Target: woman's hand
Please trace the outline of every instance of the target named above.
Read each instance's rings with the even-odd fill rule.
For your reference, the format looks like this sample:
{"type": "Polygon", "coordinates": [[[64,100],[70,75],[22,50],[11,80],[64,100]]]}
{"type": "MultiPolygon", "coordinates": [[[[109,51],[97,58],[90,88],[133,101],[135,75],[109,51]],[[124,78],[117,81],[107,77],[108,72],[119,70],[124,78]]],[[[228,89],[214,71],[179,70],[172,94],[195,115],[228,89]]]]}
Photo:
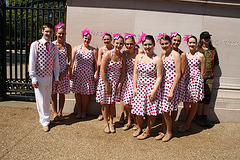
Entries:
{"type": "Polygon", "coordinates": [[[116,89],[115,95],[117,95],[119,92],[121,88],[121,85],[119,84],[116,89]]]}
{"type": "Polygon", "coordinates": [[[155,100],[156,98],[156,92],[153,92],[153,91],[148,95],[150,102],[151,102],[155,100]]]}
{"type": "Polygon", "coordinates": [[[133,97],[135,97],[137,93],[137,89],[133,89],[133,97]]]}
{"type": "Polygon", "coordinates": [[[98,76],[99,78],[97,71],[94,75],[94,82],[98,81],[98,76]]]}
{"type": "Polygon", "coordinates": [[[108,83],[106,86],[106,90],[108,94],[111,94],[112,93],[111,88],[108,83]]]}
{"type": "Polygon", "coordinates": [[[171,90],[168,95],[168,101],[171,101],[173,98],[173,92],[171,90]]]}
{"type": "Polygon", "coordinates": [[[66,75],[65,74],[61,74],[59,77],[60,82],[66,75]]]}

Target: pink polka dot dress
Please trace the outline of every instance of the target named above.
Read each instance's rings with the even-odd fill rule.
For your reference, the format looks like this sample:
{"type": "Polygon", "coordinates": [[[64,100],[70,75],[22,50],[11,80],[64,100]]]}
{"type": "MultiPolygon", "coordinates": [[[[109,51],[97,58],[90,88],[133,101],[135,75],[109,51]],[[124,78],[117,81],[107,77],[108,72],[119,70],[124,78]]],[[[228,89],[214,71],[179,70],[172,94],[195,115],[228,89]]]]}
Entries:
{"type": "MultiPolygon", "coordinates": [[[[133,103],[133,74],[135,59],[129,59],[127,58],[126,61],[126,75],[122,86],[121,93],[121,102],[122,100],[125,104],[132,105],[133,103]]],[[[138,49],[135,49],[135,55],[139,54],[138,53],[138,49]]],[[[126,56],[127,57],[127,54],[126,56]]]]}
{"type": "Polygon", "coordinates": [[[204,83],[202,75],[201,77],[200,66],[201,64],[199,60],[198,61],[198,56],[199,52],[196,52],[194,56],[194,58],[190,59],[187,58],[186,73],[186,95],[185,102],[191,102],[196,103],[204,98],[204,83]]]}
{"type": "Polygon", "coordinates": [[[94,93],[95,91],[94,72],[94,57],[92,49],[90,47],[90,51],[86,53],[82,52],[81,53],[82,45],[78,50],[75,56],[75,59],[73,71],[73,78],[71,86],[71,91],[75,93],[79,93],[82,95],[90,95],[94,93]]]}
{"type": "Polygon", "coordinates": [[[137,66],[138,75],[137,80],[137,93],[135,97],[134,98],[134,104],[133,102],[131,113],[137,115],[142,116],[146,115],[151,116],[157,116],[159,101],[160,103],[160,90],[159,88],[156,94],[156,99],[153,101],[152,102],[150,101],[148,96],[154,88],[155,82],[156,84],[157,75],[157,71],[156,67],[153,62],[156,56],[155,53],[152,59],[152,62],[147,64],[142,63],[141,61],[144,55],[140,58],[138,63],[137,66]]]}
{"type": "Polygon", "coordinates": [[[163,56],[163,60],[164,71],[162,82],[160,88],[161,86],[161,104],[159,112],[160,114],[163,112],[177,111],[179,102],[179,97],[178,86],[176,86],[174,91],[173,94],[173,99],[170,101],[168,101],[168,95],[170,91],[174,81],[176,75],[175,64],[175,63],[172,57],[172,51],[170,54],[170,60],[166,61],[164,60],[165,58],[165,56],[163,56]]]}
{"type": "MultiPolygon", "coordinates": [[[[57,86],[54,80],[53,81],[52,94],[58,93],[63,94],[69,94],[70,92],[70,83],[69,74],[68,74],[61,80],[60,80],[58,85],[57,86]]],[[[60,71],[60,75],[65,73],[67,68],[68,58],[67,48],[65,42],[64,45],[64,50],[59,50],[59,59],[60,71]]]]}
{"type": "MultiPolygon", "coordinates": [[[[101,77],[99,80],[99,81],[96,93],[96,102],[100,103],[101,104],[112,104],[120,101],[120,91],[117,95],[116,92],[116,90],[120,80],[122,65],[122,59],[118,62],[113,61],[112,58],[108,63],[106,71],[105,71],[108,82],[111,88],[112,92],[111,94],[108,94],[105,88],[105,84],[101,77]]],[[[113,50],[112,53],[110,54],[113,54],[113,50]]],[[[110,56],[112,57],[112,55],[110,56]]]]}

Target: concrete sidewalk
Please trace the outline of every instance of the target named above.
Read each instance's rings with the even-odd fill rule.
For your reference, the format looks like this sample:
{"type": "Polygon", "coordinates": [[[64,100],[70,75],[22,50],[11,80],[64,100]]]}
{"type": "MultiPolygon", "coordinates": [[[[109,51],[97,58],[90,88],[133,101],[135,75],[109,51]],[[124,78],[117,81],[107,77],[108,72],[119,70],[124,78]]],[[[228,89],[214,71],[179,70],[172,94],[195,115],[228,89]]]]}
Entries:
{"type": "MultiPolygon", "coordinates": [[[[156,141],[153,137],[157,135],[161,126],[159,119],[155,124],[152,133],[152,137],[141,141],[131,136],[134,130],[122,131],[121,126],[116,122],[116,134],[105,134],[103,131],[103,122],[99,122],[94,116],[89,117],[85,120],[77,120],[73,114],[64,114],[66,120],[60,123],[52,122],[50,132],[45,133],[38,121],[38,115],[35,103],[33,102],[10,101],[0,102],[0,142],[1,148],[0,155],[0,159],[87,159],[235,159],[240,159],[240,123],[225,123],[215,124],[213,128],[209,129],[202,128],[193,123],[190,131],[183,133],[173,132],[174,136],[169,142],[165,143],[161,141],[156,141]]],[[[178,126],[183,122],[177,122],[178,126]]],[[[119,119],[115,117],[115,121],[119,119]]]]}

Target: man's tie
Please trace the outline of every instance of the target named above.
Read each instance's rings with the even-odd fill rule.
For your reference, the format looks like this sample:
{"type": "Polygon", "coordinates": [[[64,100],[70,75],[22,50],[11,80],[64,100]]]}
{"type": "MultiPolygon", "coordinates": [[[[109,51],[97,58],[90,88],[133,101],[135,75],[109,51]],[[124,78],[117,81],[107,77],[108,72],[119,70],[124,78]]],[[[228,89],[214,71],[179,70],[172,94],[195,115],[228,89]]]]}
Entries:
{"type": "Polygon", "coordinates": [[[49,42],[44,43],[46,44],[46,48],[48,52],[49,50],[49,42]]]}

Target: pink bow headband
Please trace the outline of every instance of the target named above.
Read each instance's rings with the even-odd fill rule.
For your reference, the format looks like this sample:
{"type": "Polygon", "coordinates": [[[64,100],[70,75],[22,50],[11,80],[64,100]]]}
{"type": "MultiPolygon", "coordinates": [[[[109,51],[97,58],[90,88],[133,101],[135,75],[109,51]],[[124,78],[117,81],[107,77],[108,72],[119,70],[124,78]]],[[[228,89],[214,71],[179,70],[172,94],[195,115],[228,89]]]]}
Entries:
{"type": "Polygon", "coordinates": [[[177,36],[178,33],[176,32],[171,32],[170,35],[171,38],[177,36]]]}
{"type": "Polygon", "coordinates": [[[163,38],[163,36],[168,34],[164,33],[159,33],[158,37],[157,38],[157,44],[160,40],[162,36],[163,38]]]}
{"type": "Polygon", "coordinates": [[[104,37],[107,33],[108,35],[108,32],[104,32],[102,36],[102,41],[104,37]]]}
{"type": "Polygon", "coordinates": [[[184,35],[184,41],[187,41],[189,37],[192,37],[194,35],[190,34],[191,35],[188,34],[186,35],[184,35]]]}
{"type": "Polygon", "coordinates": [[[59,29],[65,26],[65,24],[61,22],[58,22],[60,23],[55,26],[55,30],[56,32],[58,28],[59,29]]]}
{"type": "Polygon", "coordinates": [[[113,35],[113,39],[116,40],[120,38],[118,37],[122,36],[118,33],[114,34],[113,35]]]}
{"type": "Polygon", "coordinates": [[[127,33],[125,32],[124,40],[125,39],[126,39],[131,36],[133,37],[137,36],[135,34],[127,33]]]}
{"type": "Polygon", "coordinates": [[[90,34],[90,30],[87,30],[87,27],[86,29],[82,31],[82,36],[85,35],[90,34]]]}
{"type": "Polygon", "coordinates": [[[142,32],[142,34],[139,38],[138,42],[136,43],[138,44],[142,43],[144,40],[145,42],[146,34],[142,32]]]}

